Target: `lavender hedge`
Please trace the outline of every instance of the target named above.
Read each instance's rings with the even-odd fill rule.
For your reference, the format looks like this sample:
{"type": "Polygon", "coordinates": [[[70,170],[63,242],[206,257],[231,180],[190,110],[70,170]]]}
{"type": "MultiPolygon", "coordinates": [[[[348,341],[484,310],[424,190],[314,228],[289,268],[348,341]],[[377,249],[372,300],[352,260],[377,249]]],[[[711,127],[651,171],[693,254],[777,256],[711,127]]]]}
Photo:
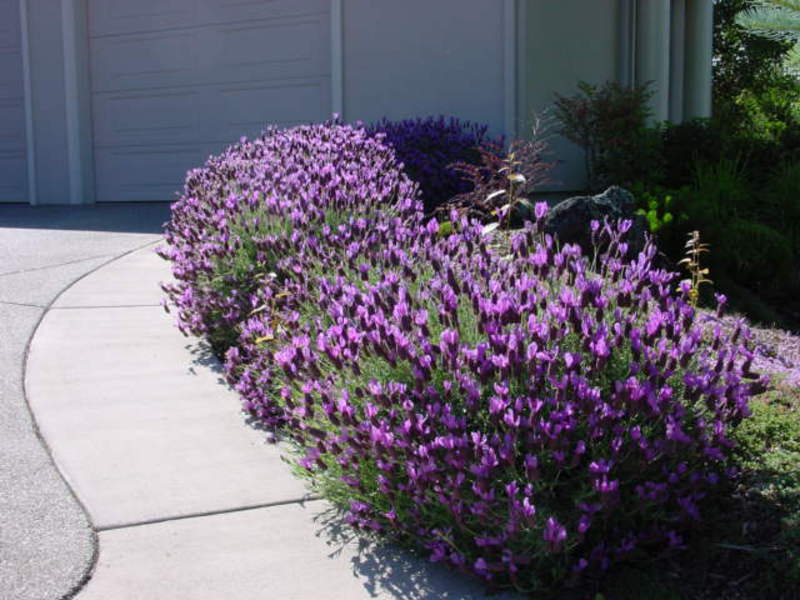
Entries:
{"type": "MultiPolygon", "coordinates": [[[[676,293],[674,275],[653,267],[654,246],[631,258],[622,237],[630,224],[596,226],[595,235],[604,255],[585,258],[577,246],[561,247],[530,222],[506,244],[483,231],[480,224],[452,215],[453,231],[444,236],[435,221],[424,219],[412,185],[397,170],[391,150],[357,130],[331,124],[278,132],[239,145],[190,176],[185,197],[175,207],[165,256],[173,260],[178,284],[168,288],[185,331],[214,332],[236,341],[226,353],[225,370],[251,415],[269,425],[281,425],[297,446],[299,472],[346,512],[352,526],[404,540],[444,562],[496,585],[531,591],[557,585],[644,550],[682,546],[684,533],[701,517],[704,500],[730,476],[731,431],[749,414],[748,399],[766,383],[751,372],[753,356],[746,327],[716,328],[708,341],[684,286],[676,293]],[[351,145],[351,160],[340,162],[334,148],[319,151],[308,146],[332,139],[351,145]],[[213,284],[223,275],[224,293],[213,284]]],[[[547,209],[543,203],[535,208],[539,220],[547,209]]]]}
{"type": "Polygon", "coordinates": [[[186,333],[208,336],[220,352],[236,341],[236,328],[248,312],[265,303],[274,303],[279,284],[300,267],[295,264],[298,254],[309,249],[319,238],[327,236],[352,219],[370,219],[383,212],[401,215],[419,210],[416,186],[401,172],[393,151],[381,142],[381,136],[370,136],[362,129],[331,122],[283,130],[269,129],[255,140],[242,139],[219,156],[211,157],[204,167],[188,172],[182,196],[172,207],[172,216],[165,230],[166,243],[160,250],[161,255],[172,262],[175,283],[164,286],[171,306],[176,308],[179,328],[186,333]]]}

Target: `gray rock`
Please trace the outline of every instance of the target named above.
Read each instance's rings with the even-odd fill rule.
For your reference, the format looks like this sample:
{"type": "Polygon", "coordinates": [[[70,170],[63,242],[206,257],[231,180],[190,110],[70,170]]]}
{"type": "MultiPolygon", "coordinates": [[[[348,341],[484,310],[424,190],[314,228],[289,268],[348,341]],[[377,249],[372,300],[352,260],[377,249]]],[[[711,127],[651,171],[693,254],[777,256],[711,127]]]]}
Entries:
{"type": "Polygon", "coordinates": [[[619,186],[612,186],[600,194],[592,196],[578,196],[565,199],[550,208],[545,219],[544,228],[546,232],[552,234],[562,243],[578,243],[585,253],[592,252],[592,245],[590,225],[593,220],[603,222],[605,218],[615,221],[622,219],[630,219],[634,222],[625,240],[629,243],[629,256],[634,255],[643,248],[647,229],[644,217],[635,213],[635,200],[631,193],[619,186]]]}

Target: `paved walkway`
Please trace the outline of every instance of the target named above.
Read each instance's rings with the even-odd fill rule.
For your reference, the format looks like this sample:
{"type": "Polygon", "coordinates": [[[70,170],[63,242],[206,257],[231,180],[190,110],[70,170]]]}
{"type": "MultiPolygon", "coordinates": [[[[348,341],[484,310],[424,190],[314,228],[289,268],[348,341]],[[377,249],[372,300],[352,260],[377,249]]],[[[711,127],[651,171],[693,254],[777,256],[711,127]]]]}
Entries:
{"type": "Polygon", "coordinates": [[[119,204],[82,207],[32,207],[20,205],[0,205],[0,600],[55,600],[66,596],[81,585],[93,563],[95,552],[94,533],[85,513],[59,475],[38,435],[24,396],[23,369],[28,341],[50,302],[73,281],[125,252],[156,240],[169,211],[166,204],[119,204]]]}
{"type": "Polygon", "coordinates": [[[161,294],[156,283],[168,277],[167,266],[147,247],[108,264],[66,290],[44,316],[31,345],[27,371],[27,392],[33,413],[58,466],[86,508],[99,540],[99,557],[90,581],[76,596],[81,600],[237,599],[324,600],[368,599],[483,598],[482,586],[389,546],[369,544],[352,539],[323,501],[310,499],[281,458],[281,448],[265,444],[261,433],[245,425],[235,396],[220,379],[218,365],[201,343],[182,337],[159,305],[161,294]]]}

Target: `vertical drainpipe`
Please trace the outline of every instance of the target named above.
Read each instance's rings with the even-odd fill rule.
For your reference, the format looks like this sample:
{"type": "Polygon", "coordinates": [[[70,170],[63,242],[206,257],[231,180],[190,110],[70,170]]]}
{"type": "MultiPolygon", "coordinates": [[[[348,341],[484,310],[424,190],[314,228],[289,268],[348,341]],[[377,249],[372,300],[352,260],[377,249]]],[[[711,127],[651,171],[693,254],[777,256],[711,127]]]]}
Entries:
{"type": "Polygon", "coordinates": [[[711,117],[712,112],[712,70],[713,48],[713,3],[709,0],[686,0],[686,9],[685,72],[684,119],[711,117]]]}
{"type": "Polygon", "coordinates": [[[633,58],[634,52],[634,8],[635,4],[633,0],[619,0],[618,2],[617,65],[617,80],[620,85],[627,87],[631,86],[634,80],[634,76],[633,72],[634,66],[633,58]]]}
{"type": "Polygon", "coordinates": [[[669,0],[638,0],[637,15],[636,84],[651,82],[651,90],[654,94],[651,100],[652,116],[653,121],[663,121],[669,119],[670,38],[671,4],[669,0]]]}
{"type": "Polygon", "coordinates": [[[517,0],[505,0],[503,9],[504,13],[504,116],[504,132],[507,144],[517,137],[517,58],[518,54],[517,37],[517,0]]]}
{"type": "Polygon", "coordinates": [[[344,108],[344,75],[343,52],[343,43],[344,13],[343,0],[332,0],[331,5],[331,100],[332,112],[340,117],[344,121],[345,119],[344,108]]]}
{"type": "Polygon", "coordinates": [[[36,167],[35,162],[35,138],[33,120],[32,75],[31,70],[29,25],[28,12],[28,0],[19,0],[19,6],[23,76],[26,141],[27,191],[29,204],[37,205],[36,167]]]}
{"type": "Polygon", "coordinates": [[[669,108],[669,120],[674,123],[679,123],[683,121],[684,113],[684,86],[685,56],[686,0],[672,0],[672,11],[670,27],[671,36],[670,47],[669,108]]]}
{"type": "Polygon", "coordinates": [[[65,116],[67,139],[67,154],[69,178],[69,204],[86,204],[94,202],[93,167],[93,155],[91,125],[90,90],[88,67],[88,46],[87,5],[86,0],[61,0],[61,7],[64,72],[65,116]]]}

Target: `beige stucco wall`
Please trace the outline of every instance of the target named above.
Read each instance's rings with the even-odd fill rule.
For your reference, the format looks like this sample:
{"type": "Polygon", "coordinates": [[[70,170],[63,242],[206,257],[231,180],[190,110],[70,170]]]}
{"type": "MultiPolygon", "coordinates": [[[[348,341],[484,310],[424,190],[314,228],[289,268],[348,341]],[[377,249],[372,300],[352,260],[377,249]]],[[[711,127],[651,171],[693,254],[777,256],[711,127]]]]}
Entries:
{"type": "MultiPolygon", "coordinates": [[[[522,70],[519,117],[521,133],[529,131],[531,110],[540,111],[553,105],[555,91],[565,95],[574,93],[580,80],[598,84],[616,78],[619,34],[618,0],[524,0],[523,17],[526,26],[522,43],[522,70]]],[[[585,177],[583,154],[579,148],[560,137],[553,137],[552,144],[556,158],[563,162],[556,168],[554,188],[574,191],[582,188],[585,177]]]]}

